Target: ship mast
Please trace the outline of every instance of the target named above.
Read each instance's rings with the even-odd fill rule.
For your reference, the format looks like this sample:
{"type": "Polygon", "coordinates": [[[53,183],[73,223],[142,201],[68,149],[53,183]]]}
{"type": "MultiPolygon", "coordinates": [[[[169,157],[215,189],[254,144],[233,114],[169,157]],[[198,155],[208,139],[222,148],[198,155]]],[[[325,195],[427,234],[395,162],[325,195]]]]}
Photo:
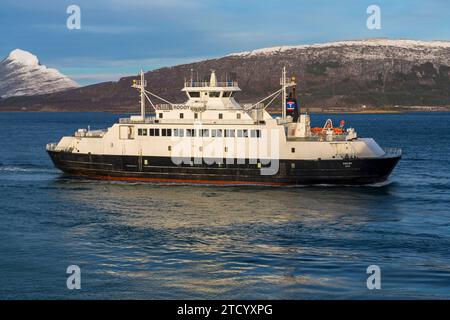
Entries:
{"type": "Polygon", "coordinates": [[[284,66],[283,68],[281,82],[280,80],[282,87],[282,98],[281,102],[282,114],[282,119],[286,118],[286,111],[285,107],[287,94],[286,87],[287,89],[286,76],[286,67],[284,66]]]}
{"type": "Polygon", "coordinates": [[[282,94],[281,109],[282,119],[286,118],[286,112],[285,108],[286,106],[287,92],[287,88],[292,87],[296,85],[295,80],[295,78],[292,78],[288,81],[286,73],[286,67],[283,67],[282,76],[280,79],[280,83],[281,87],[280,89],[261,100],[256,103],[244,108],[245,111],[249,111],[265,101],[269,99],[271,99],[269,103],[264,107],[264,109],[268,107],[280,94],[281,93],[282,94]]]}
{"type": "Polygon", "coordinates": [[[145,119],[145,92],[146,82],[144,78],[144,73],[142,69],[141,68],[140,75],[140,80],[138,84],[136,85],[139,87],[140,93],[141,112],[141,116],[144,121],[145,119]]]}
{"type": "Polygon", "coordinates": [[[133,80],[132,85],[132,87],[138,89],[140,92],[141,115],[140,117],[144,122],[145,120],[146,110],[145,103],[145,99],[147,99],[152,107],[153,107],[156,112],[157,109],[155,105],[154,105],[149,96],[149,95],[154,97],[170,105],[170,106],[174,106],[173,105],[172,103],[157,95],[145,89],[147,85],[147,81],[145,80],[145,76],[143,71],[141,68],[140,75],[140,80],[133,80]]]}
{"type": "Polygon", "coordinates": [[[140,97],[141,113],[141,117],[144,122],[146,114],[145,100],[147,96],[146,97],[146,92],[145,88],[147,85],[147,83],[144,77],[144,72],[141,68],[140,75],[140,80],[133,80],[132,87],[138,89],[140,92],[140,97]]]}

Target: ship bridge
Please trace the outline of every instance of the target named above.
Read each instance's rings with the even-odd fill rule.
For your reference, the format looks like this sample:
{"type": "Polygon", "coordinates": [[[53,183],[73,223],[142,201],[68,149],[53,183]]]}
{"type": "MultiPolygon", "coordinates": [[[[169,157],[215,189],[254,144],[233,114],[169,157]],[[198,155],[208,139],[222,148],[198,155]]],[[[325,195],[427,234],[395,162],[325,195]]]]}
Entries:
{"type": "MultiPolygon", "coordinates": [[[[265,110],[276,98],[281,93],[286,96],[285,92],[288,87],[293,86],[296,82],[286,80],[285,69],[283,75],[282,88],[254,104],[245,104],[241,106],[234,98],[235,94],[241,90],[236,81],[231,80],[223,82],[218,82],[215,71],[211,72],[209,81],[194,81],[193,79],[186,81],[182,90],[186,94],[188,99],[185,103],[177,104],[172,103],[157,95],[145,89],[147,83],[144,78],[144,73],[141,69],[141,80],[133,80],[133,87],[139,90],[141,94],[141,115],[119,120],[123,123],[171,123],[190,124],[197,122],[216,124],[263,124],[268,120],[273,120],[272,116],[265,110]],[[155,116],[150,117],[146,117],[145,110],[145,102],[147,99],[155,111],[155,116]],[[151,101],[150,96],[164,102],[163,104],[155,104],[151,101]],[[267,100],[270,100],[267,104],[263,103],[267,100]]],[[[292,118],[289,119],[285,118],[283,123],[292,122],[292,118]]],[[[282,101],[287,100],[282,97],[282,101]]]]}
{"type": "Polygon", "coordinates": [[[185,105],[193,109],[214,110],[239,110],[243,108],[236,102],[234,98],[235,94],[241,90],[238,86],[237,82],[232,80],[223,82],[218,82],[215,71],[211,71],[210,81],[194,81],[193,79],[186,81],[182,90],[186,93],[188,100],[185,105]]]}

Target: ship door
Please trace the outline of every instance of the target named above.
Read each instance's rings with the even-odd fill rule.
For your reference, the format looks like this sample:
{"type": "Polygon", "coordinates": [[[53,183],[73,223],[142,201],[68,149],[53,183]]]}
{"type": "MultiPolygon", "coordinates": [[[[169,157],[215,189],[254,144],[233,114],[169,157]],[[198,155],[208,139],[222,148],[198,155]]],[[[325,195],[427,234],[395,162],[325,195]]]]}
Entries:
{"type": "Polygon", "coordinates": [[[123,125],[124,126],[119,126],[119,139],[125,140],[134,139],[134,128],[133,126],[129,126],[123,125]]]}

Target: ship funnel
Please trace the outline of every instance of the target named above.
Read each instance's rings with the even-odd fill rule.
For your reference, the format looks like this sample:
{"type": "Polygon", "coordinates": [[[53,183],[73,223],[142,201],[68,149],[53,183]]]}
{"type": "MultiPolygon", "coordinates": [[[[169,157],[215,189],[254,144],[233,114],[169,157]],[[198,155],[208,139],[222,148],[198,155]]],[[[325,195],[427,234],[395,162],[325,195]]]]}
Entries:
{"type": "Polygon", "coordinates": [[[214,70],[212,70],[210,78],[210,86],[212,87],[216,87],[217,85],[217,80],[216,75],[214,70]]]}

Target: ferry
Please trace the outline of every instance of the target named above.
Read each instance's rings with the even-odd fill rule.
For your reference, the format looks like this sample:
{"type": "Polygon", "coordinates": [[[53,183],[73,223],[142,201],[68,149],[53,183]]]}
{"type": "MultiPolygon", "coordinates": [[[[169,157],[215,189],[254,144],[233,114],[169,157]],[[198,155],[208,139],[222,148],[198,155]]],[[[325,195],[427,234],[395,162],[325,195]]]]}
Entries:
{"type": "Polygon", "coordinates": [[[361,185],[379,183],[387,179],[401,158],[402,151],[396,148],[382,149],[373,138],[359,137],[354,128],[346,127],[343,120],[336,128],[330,119],[321,127],[312,128],[309,114],[300,112],[296,97],[296,82],[294,77],[288,77],[284,67],[280,79],[280,88],[268,96],[253,104],[240,104],[235,99],[235,94],[241,90],[235,80],[218,81],[215,71],[211,71],[209,81],[185,80],[183,91],[187,97],[187,102],[180,104],[172,103],[146,89],[147,83],[141,70],[139,79],[133,80],[132,86],[140,92],[140,114],[121,119],[109,128],[100,130],[79,129],[71,136],[62,137],[59,142],[47,144],[46,149],[55,166],[68,175],[96,179],[174,183],[191,183],[233,185],[311,185],[320,184],[361,185]],[[280,116],[272,116],[266,109],[281,98],[280,116]],[[150,115],[146,114],[147,101],[154,111],[150,115]]]}

